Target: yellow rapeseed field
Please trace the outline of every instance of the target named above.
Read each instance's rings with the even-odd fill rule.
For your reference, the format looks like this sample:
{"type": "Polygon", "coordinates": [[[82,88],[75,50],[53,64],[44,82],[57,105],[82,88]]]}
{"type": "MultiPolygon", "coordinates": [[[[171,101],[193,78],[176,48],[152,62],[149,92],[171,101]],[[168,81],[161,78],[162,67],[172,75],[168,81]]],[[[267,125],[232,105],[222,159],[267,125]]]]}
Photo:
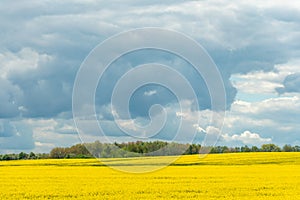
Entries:
{"type": "MultiPolygon", "coordinates": [[[[157,171],[146,173],[137,174],[121,172],[108,167],[93,159],[47,160],[17,161],[0,161],[0,199],[285,199],[300,199],[300,153],[239,153],[235,154],[226,154],[210,155],[199,159],[199,155],[183,156],[174,163],[157,171]]],[[[135,167],[143,168],[147,165],[159,165],[163,166],[165,158],[161,157],[147,158],[147,162],[143,165],[139,158],[129,159],[107,159],[106,162],[114,166],[122,166],[131,169],[135,167]]]]}

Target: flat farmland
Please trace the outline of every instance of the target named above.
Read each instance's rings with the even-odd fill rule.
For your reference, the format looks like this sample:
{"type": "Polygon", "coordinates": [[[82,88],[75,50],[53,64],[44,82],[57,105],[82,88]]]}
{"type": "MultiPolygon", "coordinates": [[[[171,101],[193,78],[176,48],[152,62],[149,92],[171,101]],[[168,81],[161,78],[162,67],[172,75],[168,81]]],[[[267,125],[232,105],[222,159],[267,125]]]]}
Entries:
{"type": "Polygon", "coordinates": [[[173,163],[165,167],[164,161],[171,157],[155,157],[120,159],[106,159],[104,163],[114,167],[109,167],[95,159],[28,160],[20,161],[0,161],[0,199],[300,199],[300,153],[232,153],[230,154],[211,154],[201,158],[197,155],[182,156],[173,163]],[[133,173],[123,172],[127,169],[132,171],[160,165],[161,169],[146,173],[133,173]]]}

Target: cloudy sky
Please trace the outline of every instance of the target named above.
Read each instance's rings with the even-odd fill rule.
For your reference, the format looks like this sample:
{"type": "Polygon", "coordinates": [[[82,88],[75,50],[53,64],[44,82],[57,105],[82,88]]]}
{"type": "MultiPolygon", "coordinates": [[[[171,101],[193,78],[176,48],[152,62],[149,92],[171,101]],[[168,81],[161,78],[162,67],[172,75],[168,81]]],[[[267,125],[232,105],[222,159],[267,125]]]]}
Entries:
{"type": "MultiPolygon", "coordinates": [[[[74,80],[82,62],[93,48],[111,36],[134,28],[155,27],[178,31],[192,38],[202,45],[214,61],[220,72],[225,86],[227,109],[223,128],[218,143],[224,145],[259,145],[266,143],[300,145],[300,3],[296,1],[221,1],[150,1],[92,1],[0,1],[0,10],[0,153],[24,151],[47,152],[55,146],[67,146],[81,142],[73,120],[72,109],[72,95],[74,80]]],[[[162,121],[162,110],[150,109],[152,105],[160,104],[168,114],[163,128],[152,139],[172,140],[180,119],[186,136],[177,139],[185,142],[190,133],[196,132],[196,141],[200,143],[204,136],[219,133],[220,128],[208,122],[209,116],[220,114],[211,109],[211,100],[203,79],[196,75],[189,63],[167,52],[148,49],[130,53],[115,61],[100,81],[95,95],[97,119],[112,142],[133,140],[116,126],[114,116],[119,116],[119,124],[135,136],[147,137],[147,133],[136,127],[133,123],[144,124],[149,123],[149,108],[153,113],[153,119],[158,122],[162,121]],[[182,109],[178,110],[179,102],[171,91],[162,86],[150,84],[140,88],[133,93],[129,105],[131,119],[122,116],[122,109],[117,111],[110,107],[110,99],[114,86],[123,74],[139,65],[154,62],[172,67],[185,76],[195,90],[200,108],[195,109],[192,101],[188,99],[179,99],[182,109]],[[198,123],[193,123],[195,119],[200,119],[198,123]]],[[[90,130],[85,135],[86,141],[98,139],[96,128],[86,122],[90,130]]],[[[142,79],[152,75],[145,74],[138,77],[142,79]]]]}

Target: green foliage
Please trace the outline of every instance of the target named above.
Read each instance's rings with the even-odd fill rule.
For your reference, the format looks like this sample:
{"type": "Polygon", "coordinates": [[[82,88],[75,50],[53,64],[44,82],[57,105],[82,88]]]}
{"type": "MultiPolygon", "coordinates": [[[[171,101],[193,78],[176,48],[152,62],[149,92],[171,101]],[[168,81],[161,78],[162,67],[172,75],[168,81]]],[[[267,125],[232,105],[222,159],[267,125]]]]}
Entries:
{"type": "MultiPolygon", "coordinates": [[[[68,158],[92,158],[90,157],[107,158],[133,157],[142,156],[158,156],[179,155],[183,154],[187,155],[200,153],[201,145],[199,144],[188,144],[174,143],[176,142],[169,143],[161,141],[152,141],[150,142],[140,141],[124,143],[118,143],[116,142],[112,144],[108,143],[102,143],[98,141],[92,142],[94,143],[77,144],[70,147],[57,147],[52,149],[50,153],[40,153],[36,154],[32,152],[28,154],[24,152],[20,152],[19,154],[10,154],[0,155],[0,160],[11,160],[34,159],[44,159],[53,158],[57,159],[68,158]]],[[[274,144],[263,144],[260,148],[256,146],[248,147],[247,145],[240,147],[214,146],[216,147],[202,147],[206,149],[209,149],[211,154],[226,153],[251,152],[300,152],[300,146],[292,146],[287,144],[282,147],[282,149],[278,146],[274,144]]]]}
{"type": "Polygon", "coordinates": [[[291,145],[287,145],[287,144],[283,146],[282,150],[285,152],[290,152],[294,151],[293,147],[291,145]]]}
{"type": "Polygon", "coordinates": [[[25,152],[20,152],[18,156],[19,161],[20,160],[29,158],[28,157],[28,154],[24,153],[25,152]]]}
{"type": "Polygon", "coordinates": [[[261,146],[261,151],[266,152],[280,152],[281,151],[280,147],[279,147],[274,144],[265,144],[261,146]]]}
{"type": "Polygon", "coordinates": [[[36,159],[36,157],[35,153],[31,152],[30,151],[29,158],[30,159],[36,159]]]}
{"type": "Polygon", "coordinates": [[[65,148],[61,147],[57,147],[51,150],[49,157],[52,158],[60,159],[61,158],[88,158],[92,156],[83,144],[76,144],[76,145],[69,147],[65,148]]]}

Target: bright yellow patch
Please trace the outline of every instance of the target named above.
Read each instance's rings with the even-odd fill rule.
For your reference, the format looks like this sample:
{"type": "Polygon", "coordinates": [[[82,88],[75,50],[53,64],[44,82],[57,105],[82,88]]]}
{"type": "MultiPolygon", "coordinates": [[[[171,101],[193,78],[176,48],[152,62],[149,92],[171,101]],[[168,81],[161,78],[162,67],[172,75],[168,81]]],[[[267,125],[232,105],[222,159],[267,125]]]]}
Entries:
{"type": "MultiPolygon", "coordinates": [[[[199,155],[183,156],[170,166],[151,173],[139,174],[126,173],[117,171],[103,165],[94,159],[54,160],[12,161],[0,162],[0,199],[300,199],[300,153],[241,153],[239,154],[229,154],[209,155],[204,158],[199,158],[199,155]]],[[[151,164],[163,165],[165,157],[147,158],[151,164]]],[[[117,165],[128,164],[128,160],[110,159],[109,163],[117,165]]],[[[131,159],[131,164],[127,167],[132,169],[137,163],[141,168],[140,159],[131,159]]]]}

